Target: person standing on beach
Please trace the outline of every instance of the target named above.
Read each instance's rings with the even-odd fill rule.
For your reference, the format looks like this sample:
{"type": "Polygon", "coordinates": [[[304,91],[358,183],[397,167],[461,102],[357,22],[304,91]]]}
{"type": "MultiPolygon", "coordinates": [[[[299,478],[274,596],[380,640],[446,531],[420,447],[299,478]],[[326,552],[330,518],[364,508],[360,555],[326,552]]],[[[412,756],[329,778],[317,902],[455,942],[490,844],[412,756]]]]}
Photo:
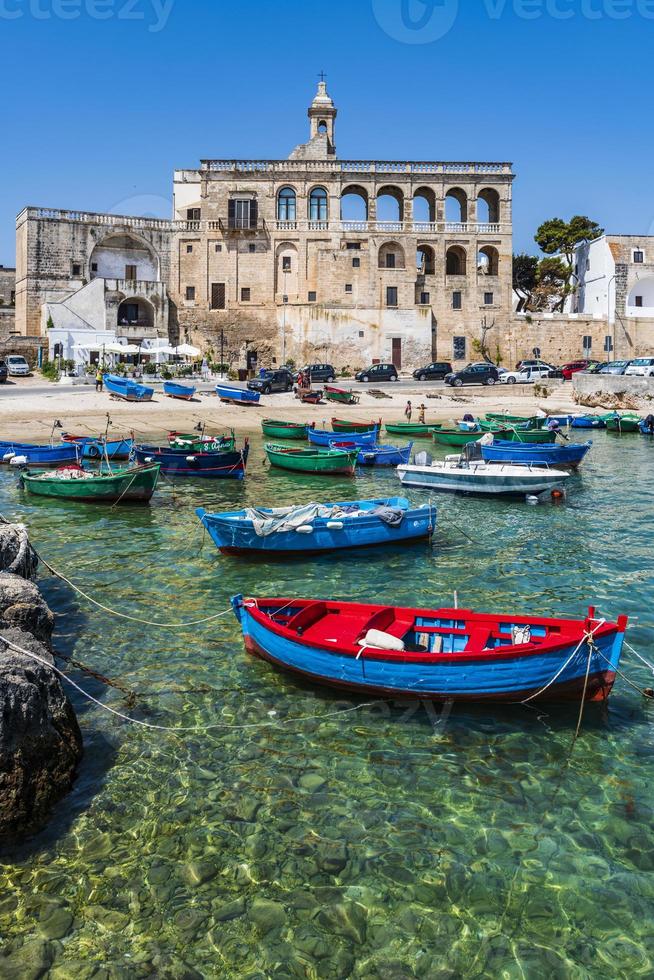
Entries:
{"type": "Polygon", "coordinates": [[[405,410],[405,414],[406,420],[410,423],[412,415],[412,404],[410,400],[407,403],[405,410]]]}
{"type": "Polygon", "coordinates": [[[95,378],[95,390],[101,392],[103,389],[103,372],[100,366],[98,366],[95,378]]]}
{"type": "Polygon", "coordinates": [[[424,404],[419,405],[419,423],[424,425],[425,423],[425,416],[426,408],[424,404]]]}

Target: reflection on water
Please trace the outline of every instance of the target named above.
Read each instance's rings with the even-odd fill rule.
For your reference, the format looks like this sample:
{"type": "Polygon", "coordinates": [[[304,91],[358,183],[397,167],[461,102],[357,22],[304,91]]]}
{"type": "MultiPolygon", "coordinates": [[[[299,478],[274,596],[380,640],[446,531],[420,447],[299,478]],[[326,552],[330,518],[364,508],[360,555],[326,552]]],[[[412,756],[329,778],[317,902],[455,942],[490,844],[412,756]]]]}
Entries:
{"type": "MultiPolygon", "coordinates": [[[[136,717],[158,724],[225,727],[173,736],[127,725],[73,694],[87,748],[78,781],[46,832],[5,858],[0,871],[0,930],[9,959],[0,962],[0,975],[67,977],[290,977],[651,976],[654,923],[654,849],[652,841],[653,710],[619,680],[608,708],[588,707],[581,738],[569,756],[577,709],[373,704],[351,712],[358,702],[299,683],[246,656],[232,615],[182,631],[138,626],[92,609],[55,578],[40,583],[58,617],[57,647],[137,693],[136,717]]],[[[364,473],[355,481],[270,472],[256,443],[246,484],[163,482],[150,507],[109,509],[23,497],[12,474],[0,473],[0,509],[7,517],[24,517],[43,556],[108,605],[152,621],[189,621],[222,611],[232,593],[296,594],[426,605],[450,602],[455,588],[462,603],[475,608],[580,615],[591,602],[611,618],[623,611],[641,618],[629,637],[645,656],[654,657],[654,635],[649,615],[652,582],[653,446],[642,437],[593,433],[595,445],[581,476],[571,479],[568,504],[539,506],[438,496],[439,524],[435,545],[283,564],[221,558],[197,523],[193,509],[398,494],[400,485],[392,473],[364,473]]],[[[75,680],[114,707],[124,708],[120,693],[75,672],[75,680]]],[[[627,654],[624,669],[641,686],[652,685],[650,671],[627,654]]]]}

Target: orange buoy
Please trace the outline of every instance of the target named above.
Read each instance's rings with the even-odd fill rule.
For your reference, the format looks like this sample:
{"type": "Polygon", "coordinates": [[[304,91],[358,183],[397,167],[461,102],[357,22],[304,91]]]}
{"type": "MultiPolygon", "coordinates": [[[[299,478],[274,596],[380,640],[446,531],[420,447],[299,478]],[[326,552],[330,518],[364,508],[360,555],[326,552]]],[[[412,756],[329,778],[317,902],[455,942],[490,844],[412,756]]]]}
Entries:
{"type": "Polygon", "coordinates": [[[551,492],[551,498],[553,502],[559,502],[565,499],[565,494],[563,490],[557,489],[553,489],[551,492]]]}

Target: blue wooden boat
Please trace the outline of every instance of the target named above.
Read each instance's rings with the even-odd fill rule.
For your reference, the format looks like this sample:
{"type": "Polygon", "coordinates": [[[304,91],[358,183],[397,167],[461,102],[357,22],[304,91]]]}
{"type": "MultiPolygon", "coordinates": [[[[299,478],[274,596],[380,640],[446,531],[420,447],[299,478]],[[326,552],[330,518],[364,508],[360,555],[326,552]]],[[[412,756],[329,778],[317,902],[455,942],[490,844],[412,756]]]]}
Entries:
{"type": "Polygon", "coordinates": [[[573,420],[576,416],[569,414],[562,414],[558,415],[548,415],[545,423],[546,427],[550,423],[555,423],[561,427],[566,427],[571,425],[573,420]]]}
{"type": "Polygon", "coordinates": [[[131,402],[144,402],[152,399],[154,392],[153,388],[136,382],[136,381],[116,375],[106,374],[104,377],[104,385],[108,392],[115,397],[131,402]]]}
{"type": "Polygon", "coordinates": [[[70,463],[77,463],[82,453],[76,443],[65,443],[53,447],[49,446],[17,446],[2,452],[2,462],[14,465],[28,465],[40,467],[58,466],[70,463]]]}
{"type": "Polygon", "coordinates": [[[177,449],[148,445],[138,445],[134,447],[134,454],[138,463],[159,463],[161,472],[168,475],[188,477],[234,479],[242,480],[245,476],[250,443],[246,439],[242,450],[202,452],[188,449],[177,449]]]}
{"type": "Polygon", "coordinates": [[[6,441],[0,441],[0,458],[9,453],[11,454],[25,450],[47,448],[41,444],[15,442],[4,440],[6,441]]]}
{"type": "Polygon", "coordinates": [[[63,442],[76,444],[80,447],[82,458],[87,459],[95,459],[108,458],[114,460],[128,460],[134,445],[134,439],[107,440],[100,438],[79,437],[64,433],[62,437],[63,442]]]}
{"type": "Polygon", "coordinates": [[[169,397],[176,399],[189,401],[193,399],[197,389],[193,386],[189,386],[170,381],[165,381],[163,386],[164,394],[169,397]]]}
{"type": "Polygon", "coordinates": [[[581,463],[592,446],[592,442],[580,443],[570,443],[565,445],[553,444],[538,444],[518,443],[510,441],[494,439],[493,443],[489,445],[480,444],[482,458],[487,462],[510,463],[520,463],[531,466],[548,466],[577,468],[581,463]]]}
{"type": "Polygon", "coordinates": [[[639,431],[643,434],[652,436],[654,433],[654,416],[650,415],[642,419],[639,423],[639,431]]]}
{"type": "Polygon", "coordinates": [[[319,446],[339,448],[348,444],[350,448],[376,445],[379,431],[376,427],[368,432],[358,433],[349,433],[345,434],[331,430],[310,428],[308,430],[308,439],[311,444],[319,446]]]}
{"type": "Polygon", "coordinates": [[[381,545],[396,544],[431,538],[434,528],[437,509],[431,505],[412,508],[405,497],[318,504],[312,503],[295,507],[250,509],[231,512],[211,514],[200,508],[195,511],[220,551],[228,555],[260,554],[303,557],[310,554],[381,545]],[[390,515],[397,523],[387,523],[390,515]]]}
{"type": "Polygon", "coordinates": [[[598,620],[592,607],[584,619],[560,619],[531,616],[484,614],[457,608],[419,609],[324,600],[281,598],[245,598],[238,595],[231,602],[242,629],[246,650],[282,669],[331,687],[352,689],[365,694],[398,695],[439,700],[518,702],[527,698],[535,700],[582,700],[606,701],[618,671],[628,617],[620,616],[615,624],[598,620]],[[585,641],[592,631],[593,648],[585,641]]]}
{"type": "Polygon", "coordinates": [[[251,405],[258,404],[260,400],[260,392],[253,391],[235,386],[226,384],[216,384],[215,389],[221,401],[231,403],[243,405],[251,405]]]}
{"type": "Polygon", "coordinates": [[[570,424],[572,428],[589,429],[597,429],[606,428],[606,423],[600,416],[588,415],[573,416],[570,424]]]}
{"type": "Polygon", "coordinates": [[[396,447],[389,445],[384,445],[376,444],[369,446],[362,447],[359,451],[357,458],[358,465],[363,466],[386,466],[393,467],[408,463],[414,443],[410,442],[406,447],[396,447]]]}

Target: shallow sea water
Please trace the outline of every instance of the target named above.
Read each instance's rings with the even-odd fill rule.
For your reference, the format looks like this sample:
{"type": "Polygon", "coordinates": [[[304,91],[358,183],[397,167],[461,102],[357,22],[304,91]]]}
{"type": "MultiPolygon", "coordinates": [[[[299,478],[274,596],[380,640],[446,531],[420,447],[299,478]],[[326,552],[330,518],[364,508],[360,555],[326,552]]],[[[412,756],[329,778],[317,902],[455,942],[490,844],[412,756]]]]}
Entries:
{"type": "MultiPolygon", "coordinates": [[[[148,731],[118,720],[69,689],[85,739],[85,754],[73,792],[59,804],[48,830],[0,859],[1,976],[67,978],[196,977],[261,978],[650,977],[654,974],[654,842],[652,838],[654,707],[619,678],[607,708],[587,707],[580,738],[570,753],[577,708],[415,705],[362,701],[300,683],[245,655],[238,626],[231,613],[210,624],[181,630],[138,626],[92,608],[58,580],[41,575],[40,584],[57,620],[55,647],[137,693],[136,707],[127,709],[122,694],[74,670],[70,676],[106,704],[158,725],[225,727],[179,735],[148,731]]],[[[593,433],[594,445],[580,476],[571,478],[565,505],[495,502],[433,495],[440,511],[435,546],[332,556],[288,564],[221,557],[196,522],[194,509],[399,494],[395,474],[365,473],[355,480],[306,477],[269,470],[255,438],[246,483],[163,481],[150,507],[109,510],[24,497],[7,471],[0,472],[0,512],[27,521],[35,545],[51,563],[109,606],[148,620],[189,621],[226,609],[232,593],[291,594],[425,605],[449,604],[456,589],[462,606],[580,616],[591,602],[608,618],[623,612],[639,618],[627,638],[654,662],[653,581],[654,444],[640,436],[593,433]]],[[[626,651],[622,667],[639,687],[654,686],[651,672],[626,651]]]]}

